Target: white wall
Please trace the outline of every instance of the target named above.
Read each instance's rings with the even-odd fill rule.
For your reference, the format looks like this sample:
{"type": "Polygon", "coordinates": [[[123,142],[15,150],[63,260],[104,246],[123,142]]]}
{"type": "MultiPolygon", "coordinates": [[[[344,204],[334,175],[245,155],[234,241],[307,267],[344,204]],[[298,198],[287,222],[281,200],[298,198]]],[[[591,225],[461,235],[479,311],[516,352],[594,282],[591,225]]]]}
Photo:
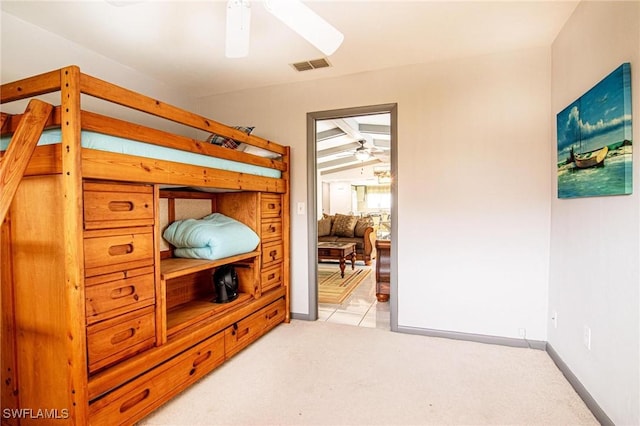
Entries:
{"type": "Polygon", "coordinates": [[[318,183],[317,190],[318,199],[317,200],[317,219],[320,220],[324,214],[329,214],[331,210],[330,195],[330,187],[329,183],[321,181],[318,174],[316,182],[318,183]]]}
{"type": "Polygon", "coordinates": [[[640,2],[582,2],[555,41],[552,48],[552,110],[551,164],[555,162],[555,115],[624,62],[631,62],[633,126],[633,195],[561,200],[555,197],[557,189],[555,170],[550,171],[553,184],[549,314],[558,311],[558,327],[549,326],[548,341],[615,424],[624,425],[640,425],[640,197],[640,136],[640,2]],[[590,351],[582,344],[584,325],[592,330],[592,347],[590,351]]]}
{"type": "Polygon", "coordinates": [[[353,214],[354,209],[352,203],[352,190],[350,182],[345,181],[343,182],[330,182],[329,187],[330,210],[328,213],[332,215],[337,213],[344,214],[353,214]]]}
{"type": "MultiPolygon", "coordinates": [[[[519,329],[524,328],[529,339],[546,340],[547,287],[548,280],[550,194],[550,49],[540,48],[429,65],[417,65],[332,79],[257,89],[203,99],[201,112],[233,125],[253,125],[257,134],[292,147],[292,205],[307,200],[306,114],[310,112],[398,102],[398,172],[399,326],[447,330],[518,338],[519,329]]],[[[307,218],[292,212],[292,311],[302,314],[308,314],[307,218]]]]}
{"type": "MultiPolygon", "coordinates": [[[[134,70],[87,49],[59,36],[16,18],[10,14],[1,11],[0,40],[0,81],[5,83],[72,65],[80,66],[81,71],[93,76],[172,104],[181,107],[187,108],[191,100],[184,96],[180,92],[157,81],[153,80],[134,70]]],[[[154,119],[142,114],[132,114],[131,110],[124,111],[107,105],[100,101],[90,100],[85,97],[82,101],[85,108],[98,112],[134,120],[142,124],[157,123],[154,119]]],[[[23,111],[25,103],[14,106],[3,106],[3,110],[14,113],[23,111]]],[[[162,124],[162,128],[178,132],[178,126],[172,123],[162,124]]],[[[48,102],[60,104],[59,97],[47,97],[48,102]]]]}

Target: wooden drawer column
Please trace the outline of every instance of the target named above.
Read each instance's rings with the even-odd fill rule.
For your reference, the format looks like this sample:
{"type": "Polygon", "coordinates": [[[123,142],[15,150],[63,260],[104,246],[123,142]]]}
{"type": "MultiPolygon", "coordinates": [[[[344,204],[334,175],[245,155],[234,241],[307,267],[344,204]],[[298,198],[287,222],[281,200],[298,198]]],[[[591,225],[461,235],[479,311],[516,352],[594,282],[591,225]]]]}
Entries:
{"type": "Polygon", "coordinates": [[[262,244],[261,269],[261,292],[268,291],[283,285],[283,264],[284,254],[282,210],[283,206],[281,194],[265,193],[260,193],[260,235],[262,244]]]}
{"type": "Polygon", "coordinates": [[[84,238],[86,319],[89,373],[95,373],[155,345],[156,337],[154,235],[154,191],[151,185],[85,181],[83,185],[84,201],[84,238]]]}

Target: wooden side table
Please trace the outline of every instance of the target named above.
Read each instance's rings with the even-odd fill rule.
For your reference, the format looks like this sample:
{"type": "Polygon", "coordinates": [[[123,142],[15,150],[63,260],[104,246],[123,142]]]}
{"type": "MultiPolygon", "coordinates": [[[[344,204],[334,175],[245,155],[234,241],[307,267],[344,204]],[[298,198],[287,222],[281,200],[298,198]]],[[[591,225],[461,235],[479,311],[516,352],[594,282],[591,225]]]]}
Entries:
{"type": "Polygon", "coordinates": [[[379,302],[388,302],[390,295],[390,256],[391,240],[376,240],[376,297],[379,302]]]}

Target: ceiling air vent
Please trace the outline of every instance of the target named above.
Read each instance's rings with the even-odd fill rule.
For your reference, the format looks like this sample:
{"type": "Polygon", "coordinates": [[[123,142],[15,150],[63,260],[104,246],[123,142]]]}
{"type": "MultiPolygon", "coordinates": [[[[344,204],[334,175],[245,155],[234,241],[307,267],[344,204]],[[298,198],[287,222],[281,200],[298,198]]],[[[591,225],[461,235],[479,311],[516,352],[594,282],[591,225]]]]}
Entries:
{"type": "Polygon", "coordinates": [[[317,59],[306,61],[291,64],[296,70],[300,72],[305,71],[321,68],[325,68],[331,66],[326,58],[317,59]]]}

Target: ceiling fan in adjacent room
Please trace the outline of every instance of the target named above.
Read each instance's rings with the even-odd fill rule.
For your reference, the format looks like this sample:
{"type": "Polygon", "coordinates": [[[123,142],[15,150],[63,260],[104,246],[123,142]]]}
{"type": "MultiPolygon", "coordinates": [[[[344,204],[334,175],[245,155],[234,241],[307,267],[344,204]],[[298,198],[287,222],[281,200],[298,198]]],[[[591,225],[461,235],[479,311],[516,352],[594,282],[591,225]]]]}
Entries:
{"type": "Polygon", "coordinates": [[[374,146],[372,147],[368,147],[366,138],[355,141],[361,145],[355,149],[351,149],[343,151],[335,155],[338,158],[349,158],[353,157],[357,161],[362,162],[366,161],[370,159],[375,159],[377,155],[384,154],[383,151],[374,146]]]}
{"type": "MultiPolygon", "coordinates": [[[[343,34],[299,0],[262,0],[265,7],[269,12],[302,37],[328,56],[334,53],[341,44],[344,38],[343,34]]],[[[244,57],[248,55],[250,38],[251,4],[250,0],[228,0],[227,4],[226,25],[226,48],[225,53],[227,57],[232,58],[244,57]]]]}
{"type": "Polygon", "coordinates": [[[368,160],[371,155],[371,153],[368,148],[365,147],[366,140],[358,140],[358,142],[361,146],[356,149],[353,155],[359,161],[364,161],[368,160]]]}

